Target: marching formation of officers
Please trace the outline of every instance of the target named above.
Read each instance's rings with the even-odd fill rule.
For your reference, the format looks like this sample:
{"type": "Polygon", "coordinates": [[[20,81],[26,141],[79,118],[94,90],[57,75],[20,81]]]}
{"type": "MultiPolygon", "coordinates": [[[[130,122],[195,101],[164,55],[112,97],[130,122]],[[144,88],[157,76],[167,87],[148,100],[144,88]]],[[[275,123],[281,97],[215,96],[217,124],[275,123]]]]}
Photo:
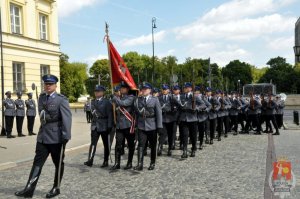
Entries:
{"type": "Polygon", "coordinates": [[[28,99],[24,101],[22,98],[22,92],[17,92],[17,99],[15,100],[11,99],[11,93],[12,92],[8,91],[5,93],[6,97],[6,98],[3,102],[5,110],[4,109],[5,120],[5,124],[6,134],[7,138],[14,138],[16,137],[12,135],[12,130],[15,116],[16,118],[16,125],[17,129],[18,137],[23,137],[25,136],[22,131],[23,123],[25,115],[26,115],[27,119],[27,123],[28,135],[37,135],[33,132],[33,128],[36,115],[36,104],[34,100],[32,98],[32,93],[27,93],[28,97],[28,99]],[[26,108],[26,113],[25,110],[25,106],[26,108]]]}
{"type": "Polygon", "coordinates": [[[156,156],[161,156],[163,152],[163,147],[166,143],[168,147],[167,156],[172,156],[172,152],[175,148],[175,140],[179,139],[182,152],[181,158],[195,157],[197,149],[202,150],[204,144],[213,144],[215,139],[221,142],[222,136],[226,138],[229,132],[233,132],[233,135],[244,134],[249,134],[250,130],[256,132],[253,134],[270,133],[274,135],[280,135],[279,130],[283,125],[283,116],[284,102],[279,95],[257,96],[250,94],[249,100],[236,92],[227,93],[220,90],[213,91],[211,88],[202,89],[201,87],[195,87],[189,82],[185,83],[182,89],[178,86],[171,87],[165,84],[161,86],[162,91],[153,87],[150,83],[144,82],[135,96],[129,94],[131,88],[123,81],[119,86],[115,87],[114,93],[109,100],[104,97],[106,90],[104,86],[97,85],[95,89],[95,99],[89,101],[85,108],[85,112],[90,112],[91,115],[87,116],[87,121],[91,123],[91,143],[89,151],[88,160],[84,164],[91,167],[93,164],[98,140],[101,135],[104,147],[104,161],[101,167],[109,167],[108,163],[112,141],[111,134],[112,130],[115,126],[116,132],[115,159],[115,164],[109,169],[114,170],[121,168],[121,157],[124,153],[125,141],[126,139],[128,150],[128,156],[127,163],[124,169],[143,170],[144,157],[147,153],[147,147],[151,149],[149,170],[155,170],[156,156]],[[137,165],[133,167],[132,162],[134,154],[136,142],[137,142],[137,165]],[[188,155],[188,144],[193,145],[188,155]],[[266,122],[266,128],[263,132],[262,126],[266,122]],[[179,129],[179,136],[177,136],[177,129],[179,129]],[[241,131],[238,131],[239,124],[241,131]],[[273,134],[273,128],[276,130],[273,134]]]}

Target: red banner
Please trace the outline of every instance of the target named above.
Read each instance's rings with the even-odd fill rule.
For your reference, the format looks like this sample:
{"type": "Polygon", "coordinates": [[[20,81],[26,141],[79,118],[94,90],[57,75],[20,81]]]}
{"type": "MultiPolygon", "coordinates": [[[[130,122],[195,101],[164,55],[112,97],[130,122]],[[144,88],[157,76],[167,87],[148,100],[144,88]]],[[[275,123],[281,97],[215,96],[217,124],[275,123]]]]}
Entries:
{"type": "Polygon", "coordinates": [[[112,43],[112,42],[109,41],[109,45],[110,55],[111,65],[112,77],[113,85],[117,85],[121,83],[121,81],[123,81],[127,83],[129,85],[130,89],[135,90],[137,89],[137,87],[132,77],[130,72],[127,67],[124,61],[115,48],[112,43]]]}

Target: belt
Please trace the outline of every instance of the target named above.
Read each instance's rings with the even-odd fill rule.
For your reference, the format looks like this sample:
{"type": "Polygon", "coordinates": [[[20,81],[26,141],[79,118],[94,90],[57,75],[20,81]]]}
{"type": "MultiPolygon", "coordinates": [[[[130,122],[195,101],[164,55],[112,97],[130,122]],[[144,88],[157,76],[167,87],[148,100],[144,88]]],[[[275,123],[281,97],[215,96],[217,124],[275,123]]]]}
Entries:
{"type": "Polygon", "coordinates": [[[144,118],[155,118],[154,114],[153,116],[144,116],[144,118]]]}

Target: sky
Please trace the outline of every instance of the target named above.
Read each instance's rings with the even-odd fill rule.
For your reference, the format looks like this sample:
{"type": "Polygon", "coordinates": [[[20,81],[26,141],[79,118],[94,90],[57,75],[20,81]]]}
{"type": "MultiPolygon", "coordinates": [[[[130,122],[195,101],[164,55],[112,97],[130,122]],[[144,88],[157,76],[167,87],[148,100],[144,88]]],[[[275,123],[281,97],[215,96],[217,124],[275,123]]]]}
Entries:
{"type": "Polygon", "coordinates": [[[105,34],[105,22],[109,23],[110,38],[121,55],[130,51],[134,51],[152,56],[152,17],[156,18],[156,29],[154,29],[155,51],[155,56],[162,57],[170,55],[177,57],[179,63],[183,63],[187,57],[204,59],[211,58],[211,62],[216,63],[222,67],[227,65],[230,61],[238,59],[260,68],[266,66],[267,61],[271,58],[279,56],[286,58],[289,63],[294,64],[294,27],[299,16],[300,0],[232,0],[228,1],[220,0],[94,0],[58,0],[59,24],[59,35],[61,47],[61,51],[69,56],[71,61],[85,62],[90,66],[98,59],[107,58],[107,45],[103,41],[105,34]]]}

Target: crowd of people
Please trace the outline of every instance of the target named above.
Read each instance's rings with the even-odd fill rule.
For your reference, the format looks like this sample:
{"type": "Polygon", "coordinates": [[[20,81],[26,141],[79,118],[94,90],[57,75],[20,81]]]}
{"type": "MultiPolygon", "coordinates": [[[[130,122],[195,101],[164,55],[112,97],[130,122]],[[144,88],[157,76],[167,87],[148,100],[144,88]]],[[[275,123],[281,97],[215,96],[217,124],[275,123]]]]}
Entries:
{"type": "MultiPolygon", "coordinates": [[[[283,125],[283,116],[284,102],[279,95],[273,96],[272,94],[255,96],[252,92],[247,99],[236,92],[227,93],[220,90],[214,90],[210,88],[202,89],[187,82],[182,89],[178,86],[171,87],[165,84],[161,85],[161,92],[150,84],[146,82],[141,85],[139,90],[135,91],[135,95],[129,94],[132,90],[124,81],[118,86],[114,88],[114,93],[109,98],[105,97],[106,88],[100,85],[96,86],[94,91],[95,97],[86,104],[84,110],[87,114],[87,122],[91,124],[91,142],[88,155],[88,160],[83,164],[91,167],[93,164],[98,141],[101,136],[104,147],[104,160],[101,168],[108,167],[112,140],[112,132],[116,132],[115,163],[110,169],[116,170],[121,168],[121,159],[127,144],[128,152],[128,159],[124,170],[133,169],[139,171],[143,170],[144,157],[147,153],[147,148],[151,149],[149,170],[155,170],[156,157],[162,155],[164,144],[168,145],[167,156],[172,156],[172,150],[176,149],[175,141],[179,140],[179,148],[182,152],[181,158],[195,157],[197,149],[202,150],[204,144],[214,144],[215,139],[219,141],[227,137],[229,132],[233,132],[233,135],[246,134],[255,130],[255,134],[270,133],[274,135],[280,135],[279,130],[283,125]],[[137,166],[132,165],[136,144],[137,146],[137,166]],[[262,126],[263,122],[267,123],[264,132],[262,126]],[[193,145],[188,153],[188,144],[193,145]],[[272,132],[275,127],[275,133],[272,132]]],[[[64,155],[66,145],[71,138],[72,115],[67,98],[56,92],[58,77],[49,74],[42,77],[44,84],[44,92],[40,96],[38,102],[38,111],[41,122],[37,138],[34,161],[25,188],[14,193],[18,197],[32,198],[44,164],[50,154],[55,167],[54,183],[52,189],[46,194],[46,198],[53,198],[60,194],[60,185],[64,172],[64,155]]],[[[7,137],[12,138],[11,131],[14,118],[16,115],[18,125],[22,124],[25,114],[25,106],[27,107],[28,127],[29,135],[34,135],[32,130],[36,108],[30,92],[25,103],[21,98],[22,93],[17,93],[18,99],[14,101],[11,97],[11,92],[6,92],[7,97],[4,101],[7,137]]],[[[22,137],[22,127],[18,126],[18,135],[22,137]]]]}
{"type": "Polygon", "coordinates": [[[27,118],[27,125],[28,135],[36,135],[33,131],[34,124],[36,115],[36,104],[34,100],[33,98],[32,100],[32,93],[27,93],[28,99],[24,101],[22,98],[23,93],[21,92],[16,92],[17,97],[16,101],[11,98],[12,93],[10,91],[5,92],[6,98],[3,102],[4,108],[5,108],[4,112],[5,118],[5,135],[9,138],[15,138],[15,137],[12,133],[13,126],[14,122],[14,118],[16,118],[16,125],[18,137],[22,137],[27,136],[23,134],[23,122],[26,115],[27,118]],[[26,107],[26,112],[25,110],[26,107]]]}
{"type": "Polygon", "coordinates": [[[182,152],[181,158],[195,157],[197,149],[203,150],[203,143],[213,145],[215,140],[220,141],[228,136],[231,131],[233,135],[244,134],[248,134],[253,131],[257,135],[264,133],[271,133],[274,135],[280,135],[279,129],[283,127],[283,117],[284,101],[280,95],[266,94],[255,95],[254,93],[249,93],[249,96],[245,97],[234,91],[229,93],[218,89],[206,88],[194,86],[189,81],[183,85],[182,89],[178,86],[171,87],[166,84],[162,84],[161,89],[153,88],[151,84],[146,82],[142,84],[135,95],[131,95],[129,86],[125,82],[121,82],[121,84],[114,88],[114,94],[109,99],[105,97],[106,88],[98,84],[95,89],[95,99],[88,101],[85,106],[85,111],[87,115],[87,122],[91,122],[91,143],[89,151],[88,160],[84,164],[92,167],[99,137],[101,136],[104,146],[104,160],[101,167],[109,167],[108,163],[111,145],[111,131],[115,126],[116,132],[115,159],[115,164],[109,169],[114,170],[121,168],[121,157],[124,153],[125,142],[127,142],[128,154],[128,158],[127,163],[124,169],[128,169],[143,170],[143,160],[149,146],[151,150],[149,171],[155,169],[156,156],[162,156],[164,144],[168,146],[167,152],[167,156],[172,156],[172,150],[176,149],[175,141],[179,139],[179,148],[182,152]],[[134,154],[136,141],[137,143],[137,156],[138,162],[135,167],[131,166],[134,154]],[[189,155],[188,153],[188,144],[192,145],[189,155]],[[265,129],[261,128],[265,125],[265,129]]]}

